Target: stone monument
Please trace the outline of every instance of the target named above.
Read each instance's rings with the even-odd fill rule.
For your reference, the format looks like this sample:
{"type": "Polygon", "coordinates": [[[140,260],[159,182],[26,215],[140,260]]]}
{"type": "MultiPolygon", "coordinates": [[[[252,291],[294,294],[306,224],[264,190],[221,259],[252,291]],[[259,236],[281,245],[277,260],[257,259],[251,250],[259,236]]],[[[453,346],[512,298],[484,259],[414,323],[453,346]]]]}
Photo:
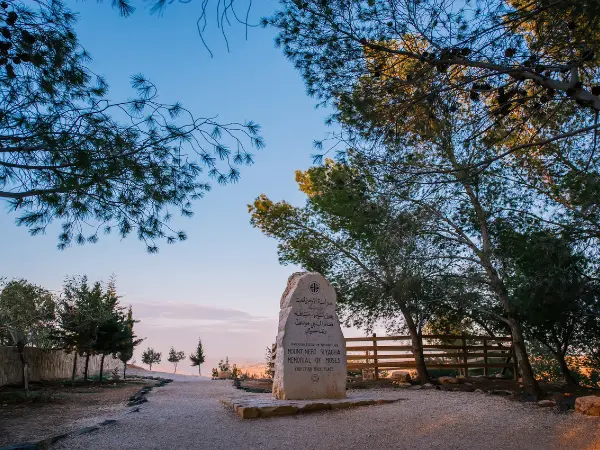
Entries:
{"type": "Polygon", "coordinates": [[[336,297],[335,290],[323,276],[317,273],[302,272],[293,274],[288,280],[287,286],[281,299],[273,387],[273,397],[281,400],[326,399],[346,398],[346,349],[344,339],[336,312],[336,297]]]}

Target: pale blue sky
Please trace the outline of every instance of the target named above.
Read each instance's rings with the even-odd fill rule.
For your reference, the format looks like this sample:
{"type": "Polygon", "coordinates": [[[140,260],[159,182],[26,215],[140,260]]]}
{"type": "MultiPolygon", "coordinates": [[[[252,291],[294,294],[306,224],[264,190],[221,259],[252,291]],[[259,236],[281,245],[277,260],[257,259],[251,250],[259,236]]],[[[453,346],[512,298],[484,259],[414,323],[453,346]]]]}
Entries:
{"type": "MultiPolygon", "coordinates": [[[[197,115],[218,115],[222,122],[253,120],[261,125],[267,148],[255,154],[255,165],[243,169],[241,181],[236,185],[215,188],[203,199],[194,204],[195,217],[176,221],[176,226],[187,230],[188,240],[171,246],[162,245],[157,256],[146,253],[144,245],[133,236],[123,241],[116,236],[104,237],[95,245],[75,246],[64,251],[56,250],[58,228],[50,228],[45,236],[30,237],[25,229],[14,226],[15,214],[7,215],[7,204],[2,205],[0,244],[0,276],[23,277],[52,289],[59,290],[65,275],[86,274],[93,280],[104,279],[115,273],[124,303],[140,304],[139,311],[149,311],[140,324],[140,334],[148,338],[146,342],[166,352],[171,344],[192,348],[187,342],[199,334],[209,340],[207,351],[216,358],[226,354],[257,359],[275,334],[279,300],[288,276],[295,269],[278,265],[275,243],[250,226],[246,205],[261,193],[296,203],[304,201],[294,182],[294,170],[311,165],[312,141],[328,132],[323,122],[327,111],[314,109],[315,101],[307,97],[301,77],[273,43],[274,29],[250,28],[246,42],[242,25],[228,31],[231,50],[228,54],[212,13],[206,36],[215,55],[212,60],[202,45],[196,30],[196,20],[200,14],[200,2],[170,5],[162,17],[150,16],[141,1],[132,17],[123,19],[107,3],[88,2],[67,2],[80,16],[77,29],[80,42],[92,55],[91,69],[106,77],[111,88],[109,98],[119,101],[130,96],[129,75],[141,73],[158,85],[162,102],[180,101],[197,115]],[[252,326],[247,328],[236,322],[237,332],[234,339],[227,339],[227,321],[202,322],[201,309],[191,318],[188,311],[176,321],[159,319],[161,309],[143,305],[164,305],[165,314],[173,314],[169,304],[195,304],[213,311],[224,309],[242,311],[252,316],[252,326]]],[[[274,10],[277,2],[270,0],[254,2],[251,18],[255,21],[274,10]]]]}

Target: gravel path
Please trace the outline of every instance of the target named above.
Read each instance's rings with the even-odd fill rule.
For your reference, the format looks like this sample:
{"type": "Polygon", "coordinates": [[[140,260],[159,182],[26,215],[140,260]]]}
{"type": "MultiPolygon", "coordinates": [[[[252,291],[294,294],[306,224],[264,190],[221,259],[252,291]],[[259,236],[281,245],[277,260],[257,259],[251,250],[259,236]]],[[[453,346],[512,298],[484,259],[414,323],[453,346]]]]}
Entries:
{"type": "Polygon", "coordinates": [[[306,449],[369,449],[451,449],[462,450],[527,449],[600,450],[600,419],[581,416],[573,413],[561,413],[484,394],[432,391],[389,390],[376,392],[381,396],[406,399],[398,403],[303,415],[242,421],[220,404],[219,399],[236,393],[229,381],[212,381],[205,378],[169,375],[177,381],[149,393],[149,402],[141,406],[140,412],[127,415],[116,424],[105,427],[96,432],[62,441],[55,449],[82,449],[89,450],[122,448],[131,449],[274,449],[283,450],[306,449]]]}

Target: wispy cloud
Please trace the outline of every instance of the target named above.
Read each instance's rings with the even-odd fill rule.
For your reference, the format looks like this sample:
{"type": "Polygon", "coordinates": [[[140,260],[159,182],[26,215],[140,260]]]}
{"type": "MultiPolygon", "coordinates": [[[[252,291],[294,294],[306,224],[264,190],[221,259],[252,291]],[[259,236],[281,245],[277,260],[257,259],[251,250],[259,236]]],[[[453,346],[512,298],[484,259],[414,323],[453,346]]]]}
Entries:
{"type": "MultiPolygon", "coordinates": [[[[145,339],[136,352],[137,363],[141,363],[141,351],[150,346],[163,353],[163,367],[168,368],[168,362],[165,366],[168,349],[172,346],[187,353],[194,350],[198,337],[202,338],[207,358],[203,371],[206,375],[216,365],[219,360],[229,356],[231,363],[261,362],[264,356],[265,348],[273,343],[277,332],[277,317],[256,316],[244,311],[208,305],[168,301],[163,303],[137,301],[132,303],[134,317],[140,321],[135,327],[136,333],[145,339]]],[[[188,362],[181,364],[182,369],[191,373],[197,372],[195,368],[188,367],[188,362]]]]}

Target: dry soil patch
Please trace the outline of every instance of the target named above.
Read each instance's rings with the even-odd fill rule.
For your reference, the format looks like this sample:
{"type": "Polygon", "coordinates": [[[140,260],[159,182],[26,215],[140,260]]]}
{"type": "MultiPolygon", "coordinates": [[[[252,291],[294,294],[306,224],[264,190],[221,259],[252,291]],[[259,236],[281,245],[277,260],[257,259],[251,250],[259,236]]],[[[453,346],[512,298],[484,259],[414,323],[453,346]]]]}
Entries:
{"type": "Polygon", "coordinates": [[[12,397],[10,388],[0,388],[0,447],[21,443],[37,441],[54,435],[69,432],[82,427],[93,425],[103,420],[112,418],[122,412],[128,398],[143,386],[149,384],[148,380],[123,383],[109,383],[70,387],[57,384],[45,386],[33,386],[33,393],[37,392],[43,402],[24,403],[16,404],[11,401],[12,397]]]}

